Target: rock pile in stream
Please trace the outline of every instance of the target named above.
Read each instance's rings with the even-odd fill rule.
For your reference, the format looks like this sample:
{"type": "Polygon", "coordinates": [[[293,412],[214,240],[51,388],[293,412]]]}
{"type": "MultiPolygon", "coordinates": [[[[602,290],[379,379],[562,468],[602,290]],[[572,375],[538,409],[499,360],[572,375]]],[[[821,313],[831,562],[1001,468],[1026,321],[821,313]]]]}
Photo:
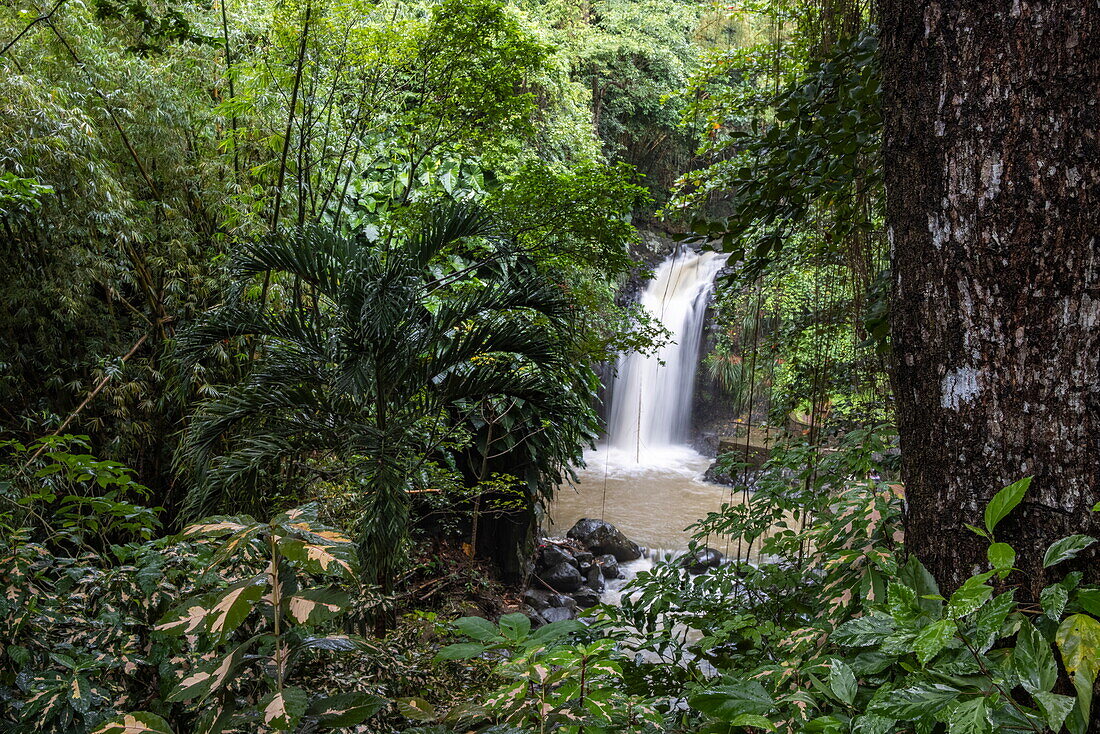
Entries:
{"type": "Polygon", "coordinates": [[[581,519],[570,529],[565,538],[543,538],[539,545],[531,586],[523,595],[523,603],[528,607],[527,612],[534,621],[547,623],[575,618],[578,609],[586,609],[599,603],[600,595],[609,580],[623,578],[619,563],[639,559],[642,555],[642,549],[609,523],[601,520],[581,519]]]}

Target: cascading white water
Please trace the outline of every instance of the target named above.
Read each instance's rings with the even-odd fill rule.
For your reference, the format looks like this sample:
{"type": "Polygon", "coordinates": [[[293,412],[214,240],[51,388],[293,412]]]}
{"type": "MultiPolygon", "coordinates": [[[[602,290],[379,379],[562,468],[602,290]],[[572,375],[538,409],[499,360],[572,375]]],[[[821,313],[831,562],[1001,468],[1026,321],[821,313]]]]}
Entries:
{"type": "Polygon", "coordinates": [[[698,253],[682,247],[657,267],[654,278],[641,295],[640,303],[670,331],[670,341],[655,354],[645,355],[634,353],[620,357],[611,390],[607,443],[611,449],[633,458],[635,463],[646,463],[646,459],[686,442],[689,438],[692,398],[707,300],[712,290],[715,277],[724,264],[727,256],[710,252],[698,253]]]}

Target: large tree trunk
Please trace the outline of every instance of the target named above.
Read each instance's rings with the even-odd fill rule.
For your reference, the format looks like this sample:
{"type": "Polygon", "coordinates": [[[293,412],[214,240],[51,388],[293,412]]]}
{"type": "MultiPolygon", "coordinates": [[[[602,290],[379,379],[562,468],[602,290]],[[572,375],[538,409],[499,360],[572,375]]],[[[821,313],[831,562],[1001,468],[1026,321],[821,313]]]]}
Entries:
{"type": "MultiPolygon", "coordinates": [[[[985,566],[985,542],[964,528],[964,522],[980,526],[984,505],[998,489],[1027,475],[1036,477],[1025,503],[998,528],[998,536],[1018,550],[1023,596],[1034,595],[1047,579],[1040,561],[1049,542],[1074,532],[1100,536],[1100,515],[1089,510],[1100,498],[1100,7],[1096,0],[881,0],[887,213],[894,267],[893,333],[897,410],[908,504],[907,537],[910,547],[948,590],[985,566]]],[[[1075,565],[1096,579],[1100,570],[1094,548],[1075,565]]],[[[1051,570],[1059,575],[1070,569],[1067,563],[1051,570]]]]}

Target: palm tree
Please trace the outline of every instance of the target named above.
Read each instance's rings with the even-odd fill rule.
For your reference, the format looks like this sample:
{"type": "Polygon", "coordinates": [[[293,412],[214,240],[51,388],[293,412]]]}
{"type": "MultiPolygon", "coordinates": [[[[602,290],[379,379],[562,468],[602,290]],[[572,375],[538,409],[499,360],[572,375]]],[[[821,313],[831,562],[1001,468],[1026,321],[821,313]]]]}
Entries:
{"type": "Polygon", "coordinates": [[[258,274],[273,273],[294,294],[288,304],[265,311],[238,298],[209,314],[180,338],[185,361],[192,364],[215,344],[246,336],[259,354],[244,380],[204,403],[185,432],[179,460],[194,470],[194,483],[186,499],[184,513],[194,518],[242,500],[261,503],[260,479],[310,457],[325,457],[340,467],[341,478],[359,484],[365,495],[360,541],[366,579],[390,591],[409,522],[408,480],[412,472],[490,397],[511,396],[543,409],[542,420],[570,422],[570,413],[584,412],[584,399],[555,383],[573,372],[563,356],[572,339],[570,305],[561,290],[528,267],[497,238],[487,213],[472,204],[453,204],[435,209],[412,236],[377,239],[361,233],[349,238],[318,228],[305,228],[245,247],[233,264],[238,284],[253,283],[258,274]],[[440,252],[461,240],[487,237],[497,250],[491,263],[444,277],[434,276],[428,265],[440,252]]]}

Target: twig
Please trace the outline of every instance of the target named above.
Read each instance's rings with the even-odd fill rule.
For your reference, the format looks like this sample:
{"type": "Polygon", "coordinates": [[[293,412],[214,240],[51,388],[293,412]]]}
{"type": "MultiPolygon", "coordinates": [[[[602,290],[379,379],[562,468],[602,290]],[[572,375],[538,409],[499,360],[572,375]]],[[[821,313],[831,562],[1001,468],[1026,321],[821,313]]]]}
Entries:
{"type": "Polygon", "coordinates": [[[18,34],[0,50],[0,56],[3,56],[10,49],[37,24],[43,22],[48,22],[58,9],[63,5],[66,0],[57,0],[53,7],[46,13],[40,15],[34,19],[18,34]]]}
{"type": "MultiPolygon", "coordinates": [[[[107,373],[93,390],[54,432],[50,434],[47,438],[55,437],[61,433],[84,408],[88,405],[105,386],[111,378],[111,374],[107,373]]],[[[138,340],[121,360],[123,364],[132,357],[149,336],[145,334],[138,340]]],[[[21,471],[25,469],[39,457],[46,447],[44,442],[33,455],[22,466],[21,471]]]]}

